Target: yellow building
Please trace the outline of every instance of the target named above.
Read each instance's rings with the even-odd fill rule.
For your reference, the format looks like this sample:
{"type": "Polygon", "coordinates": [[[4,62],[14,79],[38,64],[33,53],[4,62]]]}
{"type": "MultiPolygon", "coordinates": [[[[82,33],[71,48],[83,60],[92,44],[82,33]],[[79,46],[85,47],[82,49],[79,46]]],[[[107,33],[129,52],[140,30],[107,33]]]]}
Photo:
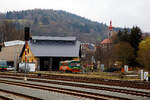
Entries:
{"type": "MultiPolygon", "coordinates": [[[[38,57],[37,59],[33,54],[29,45],[28,43],[27,46],[26,51],[27,59],[27,63],[35,63],[37,69],[37,65],[38,65],[37,61],[38,57]]],[[[25,62],[25,44],[22,52],[21,55],[21,61],[22,63],[25,62]]]]}

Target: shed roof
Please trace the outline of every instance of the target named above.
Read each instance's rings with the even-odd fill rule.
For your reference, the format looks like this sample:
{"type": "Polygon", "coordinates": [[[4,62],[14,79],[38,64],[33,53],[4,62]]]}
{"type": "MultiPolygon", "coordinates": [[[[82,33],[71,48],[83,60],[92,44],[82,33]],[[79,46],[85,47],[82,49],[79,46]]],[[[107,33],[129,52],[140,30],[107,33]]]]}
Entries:
{"type": "Polygon", "coordinates": [[[59,41],[60,40],[64,40],[66,39],[71,40],[75,40],[75,38],[69,38],[71,39],[63,37],[61,38],[63,39],[59,38],[47,38],[50,39],[55,40],[57,39],[58,41],[37,41],[35,42],[34,40],[30,40],[29,43],[29,45],[33,54],[35,55],[33,56],[40,57],[79,57],[80,46],[80,42],[78,41],[72,41],[74,42],[70,41],[71,42],[67,41],[68,42],[64,41],[59,41]]]}
{"type": "Polygon", "coordinates": [[[75,41],[76,39],[76,37],[58,37],[44,36],[32,36],[32,39],[35,40],[56,40],[69,41],[75,41]]]}
{"type": "Polygon", "coordinates": [[[105,39],[100,43],[103,44],[107,44],[112,43],[112,40],[108,38],[106,39],[105,39]]]}

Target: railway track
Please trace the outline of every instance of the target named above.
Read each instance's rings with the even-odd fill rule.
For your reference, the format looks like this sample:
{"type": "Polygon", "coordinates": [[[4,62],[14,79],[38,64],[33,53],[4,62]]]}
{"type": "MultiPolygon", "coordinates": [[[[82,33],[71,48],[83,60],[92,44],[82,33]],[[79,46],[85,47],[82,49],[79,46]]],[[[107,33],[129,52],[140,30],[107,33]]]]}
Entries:
{"type": "Polygon", "coordinates": [[[42,100],[36,97],[32,97],[24,94],[17,93],[12,91],[8,91],[6,90],[0,89],[0,100],[42,100]]]}
{"type": "Polygon", "coordinates": [[[37,89],[50,91],[57,92],[61,93],[66,94],[77,96],[88,98],[96,100],[111,100],[109,99],[114,100],[118,100],[122,99],[123,100],[127,100],[127,99],[119,97],[115,97],[106,95],[102,95],[94,93],[90,92],[92,93],[78,90],[67,89],[61,88],[57,87],[59,88],[49,86],[39,85],[35,84],[37,85],[33,84],[24,82],[17,82],[5,80],[0,80],[0,83],[3,83],[13,85],[20,86],[24,87],[37,89]]]}
{"type": "MultiPolygon", "coordinates": [[[[128,94],[136,96],[138,96],[150,98],[150,92],[139,91],[132,89],[134,90],[130,89],[132,90],[126,89],[122,89],[121,87],[119,88],[107,87],[101,86],[91,85],[74,82],[68,82],[58,81],[44,80],[29,78],[28,77],[28,81],[39,82],[44,83],[55,84],[67,86],[77,87],[90,89],[101,90],[115,92],[121,93],[128,94]]],[[[14,79],[21,80],[24,78],[19,77],[21,78],[13,77],[3,76],[3,78],[9,78],[14,79]]],[[[63,91],[58,91],[58,89],[64,90],[62,88],[57,88],[57,91],[55,90],[49,90],[49,91],[61,92],[63,91]]],[[[73,90],[70,90],[68,91],[68,88],[66,93],[65,91],[64,93],[69,94],[67,93],[72,93],[69,91],[71,91],[73,90]]],[[[12,84],[16,85],[19,83],[15,83],[11,82],[8,84],[12,83],[12,84]]],[[[96,95],[94,96],[98,97],[96,96],[100,94],[97,94],[96,93],[94,94],[91,95],[96,95]]],[[[81,91],[74,91],[75,92],[81,93],[81,91]]],[[[5,80],[0,80],[0,82],[2,82],[5,80]]],[[[33,84],[31,84],[27,83],[27,84],[31,85],[35,85],[33,84]]],[[[86,96],[82,95],[80,96],[84,97],[86,96]]],[[[103,96],[107,96],[105,95],[100,95],[103,96]]],[[[91,98],[93,97],[89,97],[87,98],[91,98]]],[[[48,88],[53,88],[51,87],[50,87],[48,88]]],[[[97,99],[95,98],[94,98],[92,99],[97,99]]],[[[77,95],[79,95],[78,93],[77,95]]],[[[119,99],[121,99],[120,97],[119,99]]],[[[89,96],[89,93],[88,94],[89,96]]],[[[66,91],[66,89],[65,90],[66,91]]]]}
{"type": "Polygon", "coordinates": [[[68,81],[81,82],[90,83],[99,84],[110,85],[115,86],[128,87],[140,89],[146,89],[150,90],[150,82],[133,81],[118,80],[103,79],[95,78],[78,77],[66,76],[56,75],[52,75],[50,76],[43,76],[43,78],[49,79],[64,80],[68,81]]]}
{"type": "MultiPolygon", "coordinates": [[[[101,79],[97,78],[93,78],[79,77],[68,76],[56,75],[49,75],[43,74],[40,76],[39,76],[36,74],[29,74],[31,75],[27,75],[27,77],[36,78],[48,79],[59,80],[69,81],[78,82],[82,82],[89,83],[98,84],[109,85],[116,86],[127,87],[141,89],[145,89],[150,90],[150,82],[133,81],[129,81],[115,80],[101,79]]],[[[21,74],[13,74],[15,73],[9,74],[4,74],[0,73],[0,75],[4,75],[13,76],[23,77],[25,75],[21,74]]]]}
{"type": "Polygon", "coordinates": [[[14,100],[12,99],[11,99],[5,96],[0,96],[0,100],[14,100]]]}

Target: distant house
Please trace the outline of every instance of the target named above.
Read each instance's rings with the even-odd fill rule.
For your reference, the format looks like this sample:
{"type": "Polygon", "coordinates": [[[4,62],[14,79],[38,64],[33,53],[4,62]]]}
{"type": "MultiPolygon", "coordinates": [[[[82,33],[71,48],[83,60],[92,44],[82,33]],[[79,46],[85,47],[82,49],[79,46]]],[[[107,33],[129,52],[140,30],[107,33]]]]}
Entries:
{"type": "Polygon", "coordinates": [[[100,44],[101,48],[104,49],[111,49],[112,45],[112,40],[109,38],[107,38],[103,40],[100,44]]]}
{"type": "Polygon", "coordinates": [[[105,65],[107,67],[111,66],[112,62],[111,61],[112,57],[111,59],[112,55],[112,47],[113,49],[112,37],[117,33],[113,31],[112,22],[111,20],[110,22],[110,26],[108,28],[109,32],[108,30],[108,37],[99,43],[101,44],[99,46],[98,44],[97,51],[100,56],[99,59],[101,63],[105,65]]]}
{"type": "MultiPolygon", "coordinates": [[[[31,63],[35,63],[36,65],[36,70],[44,71],[51,70],[59,70],[59,62],[62,61],[66,60],[79,59],[80,55],[80,42],[75,39],[77,38],[73,37],[56,37],[38,36],[32,36],[32,38],[33,39],[29,40],[27,47],[27,61],[31,63]]],[[[21,58],[21,62],[25,62],[25,46],[20,56],[21,58]]]]}
{"type": "Polygon", "coordinates": [[[81,43],[81,48],[84,49],[85,49],[89,51],[94,51],[92,52],[96,51],[96,48],[94,44],[90,43],[81,43]]]}
{"type": "Polygon", "coordinates": [[[19,61],[19,56],[23,48],[25,42],[23,41],[17,40],[15,40],[13,41],[4,42],[3,45],[3,46],[0,52],[0,60],[6,60],[8,64],[8,65],[13,66],[14,66],[14,62],[18,63],[19,61]]]}
{"type": "Polygon", "coordinates": [[[82,54],[81,52],[82,56],[81,54],[82,59],[82,63],[83,65],[87,64],[91,64],[92,62],[92,56],[93,58],[96,51],[96,46],[94,44],[90,43],[81,43],[81,50],[82,54]]]}

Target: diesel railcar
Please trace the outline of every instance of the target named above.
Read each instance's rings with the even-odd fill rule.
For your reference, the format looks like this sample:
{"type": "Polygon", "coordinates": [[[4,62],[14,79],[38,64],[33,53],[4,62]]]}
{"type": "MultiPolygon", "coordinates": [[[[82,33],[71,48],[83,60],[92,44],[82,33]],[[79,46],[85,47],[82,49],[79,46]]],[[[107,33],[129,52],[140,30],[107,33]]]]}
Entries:
{"type": "Polygon", "coordinates": [[[69,60],[65,61],[60,61],[59,65],[59,69],[60,71],[69,72],[80,72],[81,70],[80,61],[72,60],[69,60]]]}

